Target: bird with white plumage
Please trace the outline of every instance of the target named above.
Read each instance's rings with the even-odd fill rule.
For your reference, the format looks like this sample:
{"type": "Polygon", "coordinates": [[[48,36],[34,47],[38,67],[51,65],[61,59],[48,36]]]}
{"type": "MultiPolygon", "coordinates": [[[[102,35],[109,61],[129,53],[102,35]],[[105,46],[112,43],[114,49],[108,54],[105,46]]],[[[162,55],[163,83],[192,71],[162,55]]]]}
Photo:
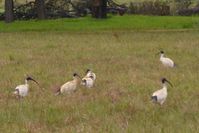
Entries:
{"type": "Polygon", "coordinates": [[[89,69],[87,69],[86,74],[87,75],[83,78],[87,77],[91,77],[92,75],[94,82],[96,79],[96,74],[92,71],[89,69]]]}
{"type": "Polygon", "coordinates": [[[86,87],[88,88],[92,88],[94,85],[94,80],[93,76],[89,76],[91,77],[84,77],[82,80],[81,84],[86,87]]]}
{"type": "Polygon", "coordinates": [[[162,64],[166,67],[171,67],[172,68],[176,66],[173,60],[167,57],[165,57],[164,52],[165,51],[160,51],[160,60],[162,64]]]}
{"type": "Polygon", "coordinates": [[[76,73],[74,73],[73,76],[73,80],[67,82],[60,87],[58,87],[58,88],[55,95],[64,94],[64,93],[69,94],[70,94],[77,90],[77,86],[81,83],[81,77],[76,73]]]}
{"type": "Polygon", "coordinates": [[[151,97],[153,101],[153,102],[158,103],[161,105],[165,102],[166,99],[168,94],[167,91],[167,84],[165,83],[171,84],[169,85],[173,86],[170,81],[169,82],[166,78],[162,78],[161,83],[162,81],[163,88],[158,90],[153,93],[151,97]]]}
{"type": "Polygon", "coordinates": [[[32,78],[28,76],[25,80],[25,84],[19,85],[16,87],[14,92],[13,93],[18,96],[20,97],[24,97],[28,95],[29,87],[28,81],[32,80],[33,81],[39,86],[39,83],[35,80],[32,78]]]}
{"type": "Polygon", "coordinates": [[[88,88],[92,88],[94,85],[94,83],[96,79],[96,74],[89,69],[87,69],[85,77],[82,78],[82,80],[81,84],[86,87],[88,88]]]}

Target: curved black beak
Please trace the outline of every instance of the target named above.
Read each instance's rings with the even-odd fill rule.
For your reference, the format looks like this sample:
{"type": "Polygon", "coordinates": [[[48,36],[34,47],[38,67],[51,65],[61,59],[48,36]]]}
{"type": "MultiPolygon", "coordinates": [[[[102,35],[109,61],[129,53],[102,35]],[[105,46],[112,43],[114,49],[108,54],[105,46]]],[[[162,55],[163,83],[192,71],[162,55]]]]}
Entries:
{"type": "Polygon", "coordinates": [[[30,77],[25,78],[28,80],[32,80],[33,81],[40,87],[39,83],[37,81],[30,77]]]}
{"type": "Polygon", "coordinates": [[[164,80],[172,87],[173,87],[172,83],[166,79],[164,80]]]}

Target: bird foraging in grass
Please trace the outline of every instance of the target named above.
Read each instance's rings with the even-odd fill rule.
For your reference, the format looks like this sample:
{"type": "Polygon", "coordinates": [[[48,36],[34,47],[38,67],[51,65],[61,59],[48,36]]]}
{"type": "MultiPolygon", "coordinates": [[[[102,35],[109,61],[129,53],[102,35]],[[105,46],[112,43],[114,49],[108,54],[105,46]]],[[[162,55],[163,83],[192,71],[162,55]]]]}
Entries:
{"type": "Polygon", "coordinates": [[[173,86],[170,81],[169,82],[166,78],[162,78],[161,83],[162,81],[163,88],[158,90],[153,93],[151,97],[153,102],[158,103],[161,105],[164,103],[167,97],[167,84],[166,83],[170,84],[172,88],[172,86],[173,86]]]}
{"type": "Polygon", "coordinates": [[[96,74],[89,69],[87,69],[86,74],[87,75],[83,78],[87,77],[91,77],[92,75],[92,77],[95,82],[96,78],[96,74]]]}
{"type": "Polygon", "coordinates": [[[91,77],[87,77],[83,78],[81,84],[86,87],[88,88],[92,88],[94,85],[94,80],[93,76],[89,76],[91,77]]]}
{"type": "Polygon", "coordinates": [[[15,88],[14,94],[20,97],[24,97],[27,96],[29,90],[29,86],[28,81],[32,80],[34,82],[39,86],[39,83],[35,80],[32,78],[28,76],[25,80],[25,84],[19,85],[15,88]]]}
{"type": "Polygon", "coordinates": [[[94,85],[94,83],[96,79],[96,74],[94,73],[89,69],[87,69],[86,74],[86,75],[83,79],[82,77],[82,82],[80,83],[88,88],[92,88],[94,85]]]}
{"type": "Polygon", "coordinates": [[[165,51],[160,51],[160,60],[162,64],[166,67],[171,67],[172,68],[176,66],[174,62],[174,61],[169,58],[165,57],[164,52],[165,51]]]}
{"type": "Polygon", "coordinates": [[[57,95],[65,93],[70,94],[75,91],[76,91],[78,85],[80,84],[81,80],[80,76],[76,73],[74,73],[73,76],[73,80],[67,82],[57,89],[57,90],[55,95],[57,95]]]}

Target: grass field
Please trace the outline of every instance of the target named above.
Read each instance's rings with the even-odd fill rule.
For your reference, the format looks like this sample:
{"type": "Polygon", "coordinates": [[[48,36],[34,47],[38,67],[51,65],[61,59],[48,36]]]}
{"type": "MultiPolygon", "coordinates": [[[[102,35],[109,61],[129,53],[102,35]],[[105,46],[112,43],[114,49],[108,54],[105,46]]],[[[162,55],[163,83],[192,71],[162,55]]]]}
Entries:
{"type": "Polygon", "coordinates": [[[199,30],[198,32],[199,21],[199,17],[163,17],[141,16],[112,16],[105,20],[96,20],[88,17],[76,19],[64,19],[41,21],[34,20],[30,21],[16,21],[10,24],[0,23],[0,79],[0,131],[6,133],[24,133],[28,132],[35,133],[43,133],[50,132],[54,133],[77,132],[87,132],[91,133],[96,132],[102,133],[107,132],[119,133],[123,132],[154,133],[195,133],[199,132],[199,108],[199,87],[197,79],[199,78],[198,70],[199,66],[198,62],[199,56],[199,30]],[[79,73],[82,77],[87,68],[92,69],[97,75],[97,81],[93,90],[88,90],[81,86],[79,87],[78,91],[71,95],[54,96],[51,89],[56,86],[62,84],[71,79],[74,72],[79,73]],[[25,98],[19,101],[11,95],[16,85],[24,83],[24,74],[31,75],[40,82],[43,90],[39,89],[35,84],[31,83],[30,94],[25,98]],[[153,92],[161,87],[160,80],[161,77],[166,77],[174,84],[173,88],[169,87],[168,92],[168,98],[166,102],[162,107],[155,105],[150,101],[150,97],[153,92]],[[174,69],[167,69],[163,68],[159,61],[159,56],[154,55],[161,49],[165,50],[166,54],[176,61],[177,67],[174,69]]]}
{"type": "Polygon", "coordinates": [[[16,22],[10,25],[11,29],[6,32],[0,32],[0,65],[1,69],[0,74],[0,108],[0,131],[6,133],[23,133],[27,132],[36,133],[53,132],[51,133],[80,132],[119,133],[123,132],[154,133],[195,133],[199,132],[199,88],[198,81],[199,77],[198,73],[199,45],[199,31],[151,31],[116,29],[89,31],[85,30],[73,31],[60,31],[52,30],[46,31],[42,29],[36,31],[22,32],[15,27],[16,31],[12,26],[21,22],[16,22]],[[62,84],[72,78],[72,73],[76,72],[83,76],[84,72],[87,68],[91,68],[97,75],[96,85],[93,90],[87,90],[83,87],[79,87],[78,91],[71,95],[54,96],[51,89],[56,85],[62,84]],[[24,82],[24,74],[32,75],[38,81],[44,89],[40,90],[35,84],[31,83],[31,87],[29,95],[25,98],[21,100],[16,100],[11,93],[17,85],[24,82]],[[150,101],[150,97],[153,92],[161,87],[160,80],[161,77],[166,77],[174,84],[173,88],[169,87],[168,92],[168,98],[166,102],[162,107],[155,105],[150,101]],[[159,61],[159,56],[154,56],[160,49],[164,49],[167,55],[176,61],[178,66],[174,69],[167,69],[163,68],[159,61]]]}
{"type": "Polygon", "coordinates": [[[199,17],[195,16],[191,17],[173,16],[142,16],[130,15],[126,15],[124,16],[109,16],[108,19],[100,20],[92,19],[91,17],[87,17],[74,19],[62,19],[50,20],[40,21],[36,20],[26,21],[14,21],[16,22],[9,24],[5,24],[2,20],[0,23],[0,32],[6,32],[27,31],[89,31],[112,30],[150,30],[148,29],[153,30],[161,29],[159,30],[175,29],[173,30],[180,29],[198,29],[199,25],[199,17]]]}

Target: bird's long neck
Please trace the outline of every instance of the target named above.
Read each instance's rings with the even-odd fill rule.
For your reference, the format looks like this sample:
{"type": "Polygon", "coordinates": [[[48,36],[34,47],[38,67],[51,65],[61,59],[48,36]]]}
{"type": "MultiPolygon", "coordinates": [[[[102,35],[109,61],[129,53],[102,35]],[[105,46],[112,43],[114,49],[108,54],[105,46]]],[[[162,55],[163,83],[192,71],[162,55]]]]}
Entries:
{"type": "Polygon", "coordinates": [[[163,52],[161,55],[160,53],[160,59],[164,57],[164,56],[163,52]]]}
{"type": "Polygon", "coordinates": [[[167,91],[167,87],[166,83],[163,83],[163,88],[162,89],[167,91]]]}
{"type": "Polygon", "coordinates": [[[91,73],[91,71],[88,71],[86,75],[90,75],[91,73]]]}
{"type": "Polygon", "coordinates": [[[25,80],[25,85],[28,85],[28,80],[25,80]]]}

